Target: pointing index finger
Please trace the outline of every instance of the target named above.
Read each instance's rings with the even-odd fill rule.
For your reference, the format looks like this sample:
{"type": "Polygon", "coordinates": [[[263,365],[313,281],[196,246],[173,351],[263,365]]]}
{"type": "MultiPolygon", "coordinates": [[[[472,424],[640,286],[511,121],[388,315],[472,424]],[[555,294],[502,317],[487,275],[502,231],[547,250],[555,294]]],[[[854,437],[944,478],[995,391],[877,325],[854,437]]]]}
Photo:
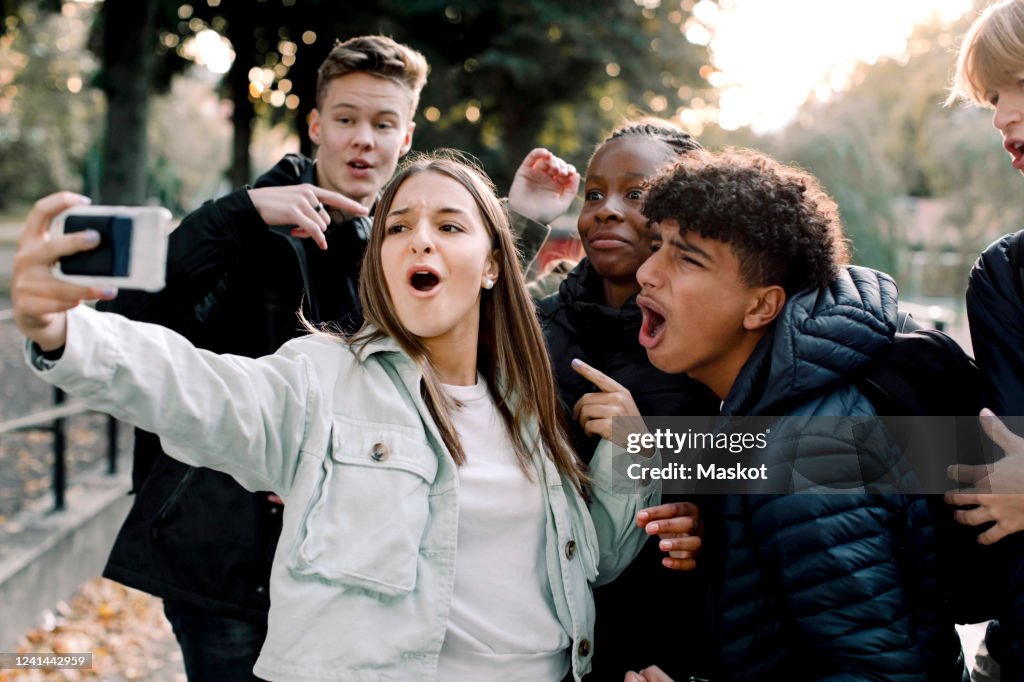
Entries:
{"type": "Polygon", "coordinates": [[[604,392],[617,392],[625,390],[623,386],[598,370],[577,358],[572,360],[571,366],[579,374],[590,381],[599,389],[604,392]]]}
{"type": "Polygon", "coordinates": [[[365,215],[369,212],[367,208],[358,202],[337,192],[318,187],[313,187],[313,191],[317,198],[324,204],[340,210],[347,215],[365,215]]]}

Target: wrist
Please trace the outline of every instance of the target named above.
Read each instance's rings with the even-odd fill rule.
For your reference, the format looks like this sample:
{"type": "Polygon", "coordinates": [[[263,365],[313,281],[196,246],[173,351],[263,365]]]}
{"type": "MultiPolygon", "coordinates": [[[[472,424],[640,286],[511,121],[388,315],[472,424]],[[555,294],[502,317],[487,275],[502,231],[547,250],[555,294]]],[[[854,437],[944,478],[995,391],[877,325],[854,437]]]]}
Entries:
{"type": "Polygon", "coordinates": [[[510,215],[515,213],[528,220],[543,224],[549,224],[556,216],[550,216],[538,211],[536,206],[529,203],[516,202],[510,198],[507,201],[507,209],[510,215]]]}
{"type": "Polygon", "coordinates": [[[40,353],[48,355],[57,352],[63,352],[67,337],[67,317],[66,313],[59,313],[59,320],[52,322],[47,328],[38,330],[38,332],[32,335],[30,339],[39,349],[40,353]]]}

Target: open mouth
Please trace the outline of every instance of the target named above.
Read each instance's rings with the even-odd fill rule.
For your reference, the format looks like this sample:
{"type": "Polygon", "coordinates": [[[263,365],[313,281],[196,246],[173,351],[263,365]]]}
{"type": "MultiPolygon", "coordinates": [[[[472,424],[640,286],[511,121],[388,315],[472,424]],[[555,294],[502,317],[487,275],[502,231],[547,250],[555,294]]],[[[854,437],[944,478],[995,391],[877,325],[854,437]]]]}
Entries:
{"type": "Polygon", "coordinates": [[[428,292],[435,288],[440,283],[440,279],[435,273],[427,271],[415,271],[410,278],[410,283],[415,290],[423,292],[428,292]]]}
{"type": "Polygon", "coordinates": [[[372,168],[370,164],[361,159],[351,160],[348,164],[351,168],[358,170],[368,170],[372,168]]]}
{"type": "Polygon", "coordinates": [[[1020,167],[1024,158],[1024,142],[1014,141],[1007,141],[1004,145],[1004,147],[1011,156],[1012,160],[1012,165],[1015,167],[1020,167]]]}
{"type": "Polygon", "coordinates": [[[657,344],[665,328],[666,320],[664,316],[654,309],[648,304],[637,299],[637,303],[641,310],[643,315],[643,319],[639,336],[639,341],[642,346],[646,348],[650,348],[657,344]]]}

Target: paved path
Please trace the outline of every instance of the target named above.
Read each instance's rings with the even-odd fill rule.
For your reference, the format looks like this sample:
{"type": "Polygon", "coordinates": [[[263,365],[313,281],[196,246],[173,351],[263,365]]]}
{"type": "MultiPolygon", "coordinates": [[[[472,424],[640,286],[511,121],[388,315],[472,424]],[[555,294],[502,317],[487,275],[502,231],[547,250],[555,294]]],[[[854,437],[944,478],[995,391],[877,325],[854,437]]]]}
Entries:
{"type": "Polygon", "coordinates": [[[0,293],[5,293],[9,292],[11,275],[13,267],[14,252],[15,248],[13,244],[6,244],[0,241],[0,293]]]}
{"type": "Polygon", "coordinates": [[[0,243],[5,242],[15,243],[20,235],[22,228],[22,223],[0,223],[0,243]]]}
{"type": "Polygon", "coordinates": [[[22,224],[6,223],[0,223],[0,293],[8,293],[10,286],[10,279],[13,266],[13,259],[15,247],[22,228],[22,224]]]}

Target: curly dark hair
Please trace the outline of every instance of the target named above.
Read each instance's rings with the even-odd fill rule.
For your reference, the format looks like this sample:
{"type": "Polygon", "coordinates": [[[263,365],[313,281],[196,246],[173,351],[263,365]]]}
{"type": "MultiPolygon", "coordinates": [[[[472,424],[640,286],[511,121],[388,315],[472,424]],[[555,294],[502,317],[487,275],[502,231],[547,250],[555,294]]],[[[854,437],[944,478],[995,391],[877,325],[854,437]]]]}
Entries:
{"type": "Polygon", "coordinates": [[[800,169],[783,165],[768,156],[752,150],[730,150],[684,155],[649,181],[642,212],[652,224],[672,219],[678,222],[681,233],[696,232],[703,237],[729,243],[739,261],[741,274],[747,284],[757,286],[780,284],[789,296],[808,286],[823,287],[835,280],[839,267],[848,263],[848,245],[842,229],[837,205],[810,174],[800,169]]]}

